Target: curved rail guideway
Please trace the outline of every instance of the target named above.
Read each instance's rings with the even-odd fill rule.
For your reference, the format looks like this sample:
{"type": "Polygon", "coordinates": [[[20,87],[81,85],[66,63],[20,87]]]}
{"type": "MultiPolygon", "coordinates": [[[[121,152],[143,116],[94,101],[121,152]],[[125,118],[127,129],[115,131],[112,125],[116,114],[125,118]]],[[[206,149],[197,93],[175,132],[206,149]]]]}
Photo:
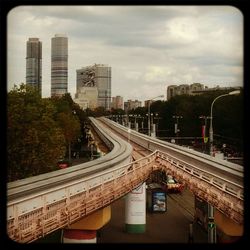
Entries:
{"type": "Polygon", "coordinates": [[[130,130],[128,136],[128,128],[120,125],[106,118],[99,119],[112,129],[127,139],[129,135],[130,140],[147,149],[151,150],[155,155],[155,163],[158,169],[164,170],[177,177],[184,182],[195,195],[205,200],[235,222],[241,224],[243,223],[244,205],[244,198],[243,194],[244,190],[243,183],[243,179],[244,175],[242,166],[237,164],[232,163],[225,160],[221,160],[211,156],[183,147],[147,136],[132,130],[130,130]]]}
{"type": "Polygon", "coordinates": [[[98,120],[90,118],[92,125],[110,149],[111,152],[100,158],[93,161],[41,175],[9,183],[7,193],[7,229],[9,237],[18,242],[31,242],[58,229],[62,228],[99,209],[106,206],[131,191],[147,179],[151,172],[158,169],[169,171],[183,180],[196,195],[204,199],[239,224],[243,224],[243,170],[241,166],[224,161],[205,155],[143,135],[134,131],[130,132],[130,140],[135,142],[151,150],[151,154],[131,163],[132,146],[102,125],[103,122],[119,133],[128,136],[128,129],[105,118],[98,120]]]}

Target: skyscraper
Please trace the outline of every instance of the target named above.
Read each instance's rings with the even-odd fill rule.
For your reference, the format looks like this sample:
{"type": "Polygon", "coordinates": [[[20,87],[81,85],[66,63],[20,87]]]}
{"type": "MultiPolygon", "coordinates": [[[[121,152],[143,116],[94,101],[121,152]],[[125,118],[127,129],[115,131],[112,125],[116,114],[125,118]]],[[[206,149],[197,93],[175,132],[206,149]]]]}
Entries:
{"type": "Polygon", "coordinates": [[[87,88],[92,88],[96,87],[98,91],[97,106],[99,106],[103,107],[108,110],[111,108],[111,67],[105,64],[95,64],[91,66],[84,67],[81,69],[77,70],[77,94],[80,90],[81,92],[83,88],[89,87],[87,88]]]}
{"type": "Polygon", "coordinates": [[[112,97],[112,102],[111,107],[115,109],[123,109],[123,97],[119,96],[115,96],[117,97],[112,97]]]}
{"type": "Polygon", "coordinates": [[[51,96],[61,96],[64,94],[68,92],[68,39],[66,35],[60,34],[56,34],[51,40],[51,96]]]}
{"type": "Polygon", "coordinates": [[[29,39],[26,44],[26,84],[31,86],[37,89],[41,95],[42,74],[42,42],[38,40],[40,39],[38,38],[29,38],[29,39]]]}

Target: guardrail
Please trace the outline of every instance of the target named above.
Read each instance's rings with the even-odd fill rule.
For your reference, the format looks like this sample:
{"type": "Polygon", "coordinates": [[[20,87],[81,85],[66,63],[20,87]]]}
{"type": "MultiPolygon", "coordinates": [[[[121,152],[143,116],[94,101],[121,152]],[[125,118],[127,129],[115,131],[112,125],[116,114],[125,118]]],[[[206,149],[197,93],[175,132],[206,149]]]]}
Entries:
{"type": "Polygon", "coordinates": [[[234,221],[241,224],[243,222],[244,204],[244,192],[243,179],[244,175],[243,168],[241,165],[236,164],[207,155],[176,145],[156,139],[132,130],[128,131],[129,129],[106,118],[99,119],[113,130],[125,137],[129,137],[130,140],[149,150],[157,152],[156,162],[164,169],[168,171],[173,175],[177,177],[187,184],[190,189],[198,196],[203,199],[204,199],[234,221]]]}
{"type": "MultiPolygon", "coordinates": [[[[168,144],[144,135],[131,131],[129,139],[151,150],[159,148],[150,155],[134,162],[130,162],[132,150],[130,145],[104,127],[94,119],[90,120],[112,144],[114,149],[103,157],[93,161],[50,173],[14,182],[8,184],[7,224],[9,238],[19,242],[30,242],[56,230],[64,227],[102,207],[106,206],[132,190],[147,179],[150,173],[158,169],[168,172],[183,180],[196,195],[206,200],[229,217],[238,223],[243,224],[244,199],[243,194],[243,170],[235,164],[219,161],[209,156],[201,157],[199,152],[191,152],[179,146],[168,144]],[[229,177],[227,178],[227,169],[229,169],[229,177]]],[[[106,119],[100,119],[117,131],[126,136],[128,132],[127,129],[106,119]]]]}
{"type": "Polygon", "coordinates": [[[217,174],[201,169],[201,168],[183,161],[172,156],[164,152],[156,151],[156,161],[159,165],[158,167],[179,179],[182,183],[186,184],[193,193],[204,200],[205,200],[235,222],[241,224],[243,223],[244,211],[244,198],[243,193],[244,191],[243,186],[228,180],[222,177],[217,174]]]}
{"type": "Polygon", "coordinates": [[[195,151],[191,149],[174,144],[162,141],[137,132],[133,130],[127,131],[129,129],[117,123],[106,118],[101,118],[99,119],[112,129],[126,138],[130,137],[130,140],[147,149],[153,152],[156,150],[158,150],[169,154],[176,158],[198,166],[204,170],[211,172],[215,172],[222,177],[239,185],[243,186],[244,169],[243,166],[224,160],[219,159],[203,153],[195,151]]]}
{"type": "MultiPolygon", "coordinates": [[[[56,171],[8,183],[7,186],[7,222],[8,234],[10,238],[19,242],[26,242],[31,241],[73,222],[73,216],[67,215],[67,211],[71,211],[71,207],[74,207],[76,197],[80,197],[80,194],[85,193],[86,199],[90,197],[92,192],[100,183],[104,183],[110,179],[112,175],[105,175],[100,177],[102,173],[108,170],[116,171],[117,167],[121,166],[131,161],[132,148],[130,144],[122,140],[102,126],[99,122],[92,118],[90,119],[92,123],[102,134],[103,140],[111,146],[112,144],[112,151],[104,156],[98,159],[92,161],[56,171]]],[[[85,216],[92,209],[85,210],[85,216]]],[[[87,200],[85,206],[88,206],[87,200]]]]}

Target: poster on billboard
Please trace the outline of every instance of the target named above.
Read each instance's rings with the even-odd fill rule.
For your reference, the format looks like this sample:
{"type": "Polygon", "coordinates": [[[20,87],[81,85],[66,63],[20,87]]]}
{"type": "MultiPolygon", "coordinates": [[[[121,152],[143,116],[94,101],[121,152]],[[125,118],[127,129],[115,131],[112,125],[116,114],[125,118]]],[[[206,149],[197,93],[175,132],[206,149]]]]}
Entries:
{"type": "Polygon", "coordinates": [[[155,191],[153,192],[152,193],[152,211],[155,212],[166,212],[167,208],[166,203],[166,193],[162,191],[155,191]]]}

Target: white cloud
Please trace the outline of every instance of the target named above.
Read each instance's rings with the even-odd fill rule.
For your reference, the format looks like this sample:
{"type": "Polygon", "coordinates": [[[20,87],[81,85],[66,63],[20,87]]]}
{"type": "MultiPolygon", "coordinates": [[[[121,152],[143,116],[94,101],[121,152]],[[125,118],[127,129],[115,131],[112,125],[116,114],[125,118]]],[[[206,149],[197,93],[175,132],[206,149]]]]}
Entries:
{"type": "Polygon", "coordinates": [[[83,6],[22,6],[14,9],[8,14],[8,90],[12,87],[14,83],[20,83],[25,81],[25,73],[26,42],[29,37],[38,37],[43,44],[43,59],[42,92],[43,96],[50,96],[51,38],[58,33],[63,33],[67,35],[69,40],[69,90],[74,98],[76,84],[76,69],[96,63],[109,64],[112,68],[112,96],[119,95],[123,96],[124,100],[137,98],[143,100],[166,93],[166,85],[199,82],[213,86],[219,83],[223,86],[230,83],[243,86],[243,18],[241,13],[235,8],[228,6],[83,6]]]}
{"type": "Polygon", "coordinates": [[[197,20],[194,19],[196,18],[188,17],[190,18],[184,17],[179,17],[171,20],[166,24],[166,29],[167,31],[166,36],[166,40],[170,40],[173,43],[181,44],[183,45],[192,43],[197,42],[198,38],[199,40],[199,35],[196,27],[197,25],[197,20]]]}

